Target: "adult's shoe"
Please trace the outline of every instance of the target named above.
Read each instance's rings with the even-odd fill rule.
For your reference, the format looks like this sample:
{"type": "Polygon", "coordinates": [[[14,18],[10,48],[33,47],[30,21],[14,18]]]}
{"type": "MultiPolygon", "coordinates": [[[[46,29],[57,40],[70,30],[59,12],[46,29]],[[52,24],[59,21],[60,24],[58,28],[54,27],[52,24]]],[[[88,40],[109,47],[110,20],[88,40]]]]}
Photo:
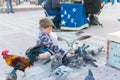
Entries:
{"type": "Polygon", "coordinates": [[[13,11],[11,11],[11,13],[16,13],[13,11]]]}

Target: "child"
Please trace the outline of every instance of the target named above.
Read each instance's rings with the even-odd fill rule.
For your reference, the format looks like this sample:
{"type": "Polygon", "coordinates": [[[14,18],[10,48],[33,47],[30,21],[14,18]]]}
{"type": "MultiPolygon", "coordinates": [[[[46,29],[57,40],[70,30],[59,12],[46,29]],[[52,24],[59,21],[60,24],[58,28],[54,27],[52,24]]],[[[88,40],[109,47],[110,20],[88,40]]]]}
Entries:
{"type": "Polygon", "coordinates": [[[44,59],[48,59],[50,62],[50,58],[51,54],[48,50],[48,49],[55,53],[55,54],[59,53],[63,56],[67,55],[65,56],[70,57],[71,56],[70,52],[68,55],[67,52],[66,52],[62,49],[58,47],[60,46],[56,45],[55,46],[54,40],[53,42],[50,36],[51,31],[52,33],[53,23],[50,19],[46,17],[46,18],[41,19],[39,23],[40,24],[39,28],[40,30],[39,37],[37,38],[39,38],[37,42],[37,45],[40,45],[46,47],[41,49],[41,51],[45,54],[41,54],[39,55],[39,59],[43,59],[42,60],[44,59]]]}

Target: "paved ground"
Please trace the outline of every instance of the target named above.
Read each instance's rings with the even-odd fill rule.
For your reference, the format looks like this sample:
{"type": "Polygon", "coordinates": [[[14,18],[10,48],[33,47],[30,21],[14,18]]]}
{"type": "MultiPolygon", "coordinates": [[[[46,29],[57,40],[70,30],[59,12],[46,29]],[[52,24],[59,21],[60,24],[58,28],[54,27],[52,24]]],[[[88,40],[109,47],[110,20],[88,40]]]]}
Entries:
{"type": "MultiPolygon", "coordinates": [[[[43,8],[39,5],[31,4],[29,2],[25,2],[19,5],[15,5],[15,3],[13,3],[13,8],[15,12],[22,12],[25,11],[23,12],[28,11],[37,10],[41,10],[43,8]]],[[[4,6],[0,6],[0,13],[6,13],[6,9],[5,11],[6,7],[6,5],[2,5],[4,6]]]]}
{"type": "MultiPolygon", "coordinates": [[[[38,28],[39,24],[38,23],[41,18],[45,16],[42,10],[35,10],[37,11],[18,12],[17,12],[13,14],[0,14],[0,51],[6,49],[10,50],[10,53],[13,54],[17,54],[22,56],[26,56],[24,54],[26,50],[30,47],[34,46],[36,42],[38,34],[38,28]]],[[[100,20],[103,24],[103,28],[102,28],[99,26],[93,26],[85,30],[83,30],[85,33],[83,35],[89,34],[92,35],[92,38],[79,42],[79,46],[80,45],[83,43],[89,44],[92,47],[90,48],[95,48],[100,46],[104,46],[106,50],[107,33],[118,31],[120,30],[119,24],[120,26],[120,22],[117,21],[117,18],[120,18],[119,11],[120,5],[118,4],[111,6],[110,4],[106,4],[100,16],[99,17],[100,20]]],[[[80,69],[73,69],[74,71],[74,73],[72,73],[68,76],[67,80],[84,80],[84,79],[87,74],[88,67],[89,68],[91,68],[95,77],[96,80],[119,80],[119,75],[120,73],[118,69],[115,69],[105,65],[106,63],[106,53],[104,52],[93,58],[97,59],[98,62],[96,64],[100,66],[97,68],[92,67],[94,66],[89,65],[85,67],[81,67],[80,69]]],[[[34,66],[27,69],[26,70],[27,76],[23,78],[22,79],[23,73],[19,71],[17,72],[18,76],[18,80],[54,80],[54,77],[48,77],[48,74],[49,76],[51,70],[50,67],[50,63],[45,65],[44,65],[39,61],[37,62],[36,62],[34,66]]],[[[0,80],[5,80],[5,73],[9,72],[12,68],[6,65],[4,61],[0,55],[0,65],[1,63],[0,70],[1,68],[0,75],[1,76],[0,80]]],[[[57,32],[57,34],[69,40],[69,41],[73,40],[79,36],[75,36],[75,32],[57,32]]],[[[58,42],[59,45],[65,49],[67,49],[67,47],[65,43],[63,42],[58,42]]]]}

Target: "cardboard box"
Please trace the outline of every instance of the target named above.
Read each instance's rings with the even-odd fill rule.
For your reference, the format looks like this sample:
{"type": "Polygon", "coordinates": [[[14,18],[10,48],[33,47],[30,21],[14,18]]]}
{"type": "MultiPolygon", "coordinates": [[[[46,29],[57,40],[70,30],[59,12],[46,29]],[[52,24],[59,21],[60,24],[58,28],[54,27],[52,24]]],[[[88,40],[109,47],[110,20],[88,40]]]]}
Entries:
{"type": "Polygon", "coordinates": [[[108,64],[114,67],[119,68],[120,68],[120,30],[119,32],[109,33],[107,39],[108,39],[107,52],[108,55],[107,60],[108,64]]]}

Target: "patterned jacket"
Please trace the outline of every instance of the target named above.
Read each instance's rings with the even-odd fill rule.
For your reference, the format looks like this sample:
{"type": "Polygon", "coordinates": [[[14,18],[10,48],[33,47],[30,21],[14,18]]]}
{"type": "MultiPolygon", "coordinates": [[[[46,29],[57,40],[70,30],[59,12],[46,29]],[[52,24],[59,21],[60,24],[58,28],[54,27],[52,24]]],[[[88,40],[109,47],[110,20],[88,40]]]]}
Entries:
{"type": "Polygon", "coordinates": [[[64,56],[67,52],[65,52],[62,48],[58,48],[60,47],[54,43],[51,38],[50,35],[47,34],[42,31],[40,31],[39,35],[38,39],[39,38],[37,41],[37,45],[45,46],[47,48],[51,50],[55,53],[60,53],[64,56]]]}

